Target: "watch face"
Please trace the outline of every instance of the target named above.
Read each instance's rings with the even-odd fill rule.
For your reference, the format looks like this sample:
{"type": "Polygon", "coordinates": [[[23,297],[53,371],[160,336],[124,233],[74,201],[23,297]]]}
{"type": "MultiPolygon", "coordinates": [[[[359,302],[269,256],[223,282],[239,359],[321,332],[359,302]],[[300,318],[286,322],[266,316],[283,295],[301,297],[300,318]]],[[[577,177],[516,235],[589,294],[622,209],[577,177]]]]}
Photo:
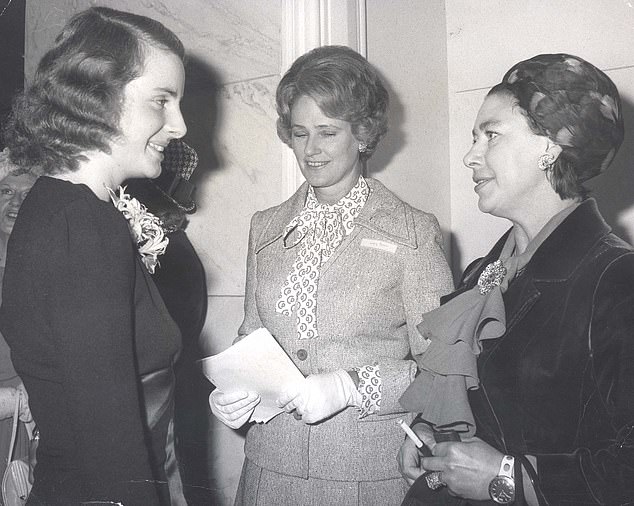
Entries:
{"type": "Polygon", "coordinates": [[[515,492],[515,486],[514,481],[512,478],[505,476],[497,476],[489,483],[489,494],[494,501],[499,504],[509,504],[514,500],[515,492]]]}

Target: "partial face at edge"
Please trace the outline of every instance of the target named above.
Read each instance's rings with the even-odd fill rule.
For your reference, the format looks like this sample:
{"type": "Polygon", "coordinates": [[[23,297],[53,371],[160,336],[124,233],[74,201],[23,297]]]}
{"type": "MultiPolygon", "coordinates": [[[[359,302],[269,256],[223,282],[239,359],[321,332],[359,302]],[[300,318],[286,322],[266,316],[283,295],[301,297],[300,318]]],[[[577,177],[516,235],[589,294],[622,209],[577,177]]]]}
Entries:
{"type": "Polygon", "coordinates": [[[0,231],[8,236],[11,233],[20,208],[23,202],[31,188],[36,181],[36,177],[30,174],[15,175],[9,174],[0,181],[0,231]]]}

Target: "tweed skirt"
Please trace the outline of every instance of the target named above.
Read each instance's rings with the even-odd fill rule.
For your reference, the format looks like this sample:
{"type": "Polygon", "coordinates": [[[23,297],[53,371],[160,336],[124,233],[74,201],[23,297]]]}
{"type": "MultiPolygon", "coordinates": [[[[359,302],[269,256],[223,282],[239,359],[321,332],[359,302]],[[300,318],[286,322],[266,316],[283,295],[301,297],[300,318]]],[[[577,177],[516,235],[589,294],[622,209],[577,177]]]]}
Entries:
{"type": "Polygon", "coordinates": [[[305,479],[298,477],[281,474],[262,468],[245,458],[234,506],[400,506],[409,487],[404,480],[400,478],[365,482],[324,480],[313,478],[305,479]]]}

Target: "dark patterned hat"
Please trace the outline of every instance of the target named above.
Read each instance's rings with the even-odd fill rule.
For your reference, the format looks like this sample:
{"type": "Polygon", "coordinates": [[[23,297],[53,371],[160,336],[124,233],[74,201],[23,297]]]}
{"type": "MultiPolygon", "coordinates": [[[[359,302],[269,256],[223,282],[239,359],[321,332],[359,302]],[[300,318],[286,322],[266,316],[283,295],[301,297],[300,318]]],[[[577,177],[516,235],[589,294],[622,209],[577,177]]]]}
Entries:
{"type": "Polygon", "coordinates": [[[164,151],[164,158],[162,164],[162,173],[154,182],[164,195],[166,197],[181,209],[188,213],[193,213],[197,208],[192,196],[195,189],[195,185],[189,181],[198,164],[198,156],[195,150],[183,141],[177,139],[171,141],[164,151]]]}
{"type": "Polygon", "coordinates": [[[560,156],[573,167],[577,181],[581,183],[599,174],[609,166],[622,142],[624,135],[624,127],[621,102],[617,88],[607,75],[587,61],[569,54],[541,54],[513,66],[505,75],[500,86],[511,91],[527,114],[534,127],[544,135],[563,148],[560,156]]]}

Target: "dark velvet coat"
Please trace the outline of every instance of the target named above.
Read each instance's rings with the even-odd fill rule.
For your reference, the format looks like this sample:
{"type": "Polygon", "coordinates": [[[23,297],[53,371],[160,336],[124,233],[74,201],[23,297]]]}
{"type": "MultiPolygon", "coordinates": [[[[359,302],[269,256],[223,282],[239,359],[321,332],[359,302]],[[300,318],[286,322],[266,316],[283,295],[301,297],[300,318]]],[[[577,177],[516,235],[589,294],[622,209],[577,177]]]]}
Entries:
{"type": "MultiPolygon", "coordinates": [[[[624,504],[634,501],[634,254],[631,247],[611,233],[598,211],[594,199],[583,201],[541,245],[525,268],[511,284],[504,295],[507,323],[506,334],[499,339],[486,341],[477,362],[482,387],[469,394],[477,425],[477,435],[504,453],[519,453],[536,456],[539,485],[551,505],[624,504]]],[[[485,266],[499,257],[507,232],[485,258],[475,262],[466,270],[460,289],[449,297],[474,286],[485,266]]]]}

